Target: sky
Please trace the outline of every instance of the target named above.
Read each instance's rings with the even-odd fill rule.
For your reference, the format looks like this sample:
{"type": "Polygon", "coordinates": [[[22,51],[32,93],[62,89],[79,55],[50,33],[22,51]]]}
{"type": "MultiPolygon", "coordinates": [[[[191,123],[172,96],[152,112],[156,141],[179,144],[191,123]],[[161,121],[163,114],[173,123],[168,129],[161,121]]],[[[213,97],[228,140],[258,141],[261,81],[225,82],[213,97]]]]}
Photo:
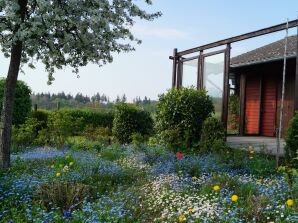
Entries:
{"type": "MultiPolygon", "coordinates": [[[[107,94],[112,101],[119,95],[126,94],[129,101],[138,96],[142,97],[146,96],[156,100],[159,94],[166,92],[171,86],[171,80],[172,64],[169,58],[175,48],[183,50],[259,29],[286,22],[287,19],[292,20],[297,18],[298,6],[298,0],[253,0],[247,1],[225,0],[153,0],[153,6],[142,5],[149,12],[161,11],[164,15],[152,22],[137,20],[132,30],[136,37],[142,40],[142,44],[136,46],[136,51],[128,53],[115,54],[113,63],[100,67],[90,64],[80,69],[79,78],[68,68],[58,71],[54,74],[55,80],[51,86],[47,85],[47,74],[42,64],[38,64],[36,70],[24,67],[25,74],[20,73],[19,79],[25,81],[35,93],[42,92],[58,93],[63,91],[72,94],[80,93],[91,96],[97,92],[107,94]]],[[[232,56],[242,53],[284,37],[285,31],[241,42],[232,45],[232,56]]],[[[0,54],[0,77],[6,77],[9,61],[0,54]]],[[[297,33],[295,29],[290,29],[290,35],[297,33]]],[[[144,0],[136,0],[137,3],[144,0]]]]}

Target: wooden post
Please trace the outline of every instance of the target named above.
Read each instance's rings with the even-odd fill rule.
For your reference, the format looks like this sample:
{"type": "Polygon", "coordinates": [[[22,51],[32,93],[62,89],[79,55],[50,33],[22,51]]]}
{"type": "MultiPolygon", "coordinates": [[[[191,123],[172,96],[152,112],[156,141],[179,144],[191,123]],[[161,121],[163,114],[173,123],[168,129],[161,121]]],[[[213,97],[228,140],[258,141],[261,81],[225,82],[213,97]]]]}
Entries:
{"type": "Polygon", "coordinates": [[[245,123],[245,96],[246,80],[246,76],[245,74],[241,74],[240,77],[240,109],[239,126],[239,135],[242,136],[246,133],[244,131],[245,123]]]}
{"type": "Polygon", "coordinates": [[[203,74],[204,60],[203,51],[200,51],[200,54],[198,59],[198,63],[197,78],[197,88],[198,90],[203,89],[204,85],[203,87],[203,74]]]}
{"type": "Polygon", "coordinates": [[[222,121],[226,130],[227,130],[228,112],[228,107],[229,89],[229,80],[230,62],[230,55],[231,45],[228,43],[226,47],[225,58],[224,75],[223,98],[222,115],[222,121]]]}
{"type": "Polygon", "coordinates": [[[58,100],[57,105],[57,110],[61,109],[60,108],[60,102],[58,100]]]}
{"type": "Polygon", "coordinates": [[[177,88],[180,88],[182,85],[183,67],[183,63],[180,57],[178,58],[177,59],[177,63],[178,63],[177,67],[178,65],[177,72],[177,88]]]}
{"type": "Polygon", "coordinates": [[[175,88],[176,87],[177,75],[177,53],[178,51],[176,47],[173,51],[173,62],[172,77],[172,88],[175,88]]]}
{"type": "Polygon", "coordinates": [[[34,104],[34,110],[36,113],[37,109],[37,104],[34,104]]]}
{"type": "Polygon", "coordinates": [[[297,27],[297,38],[296,45],[297,43],[296,54],[296,67],[295,82],[295,91],[294,106],[294,112],[298,112],[298,25],[297,27]]]}

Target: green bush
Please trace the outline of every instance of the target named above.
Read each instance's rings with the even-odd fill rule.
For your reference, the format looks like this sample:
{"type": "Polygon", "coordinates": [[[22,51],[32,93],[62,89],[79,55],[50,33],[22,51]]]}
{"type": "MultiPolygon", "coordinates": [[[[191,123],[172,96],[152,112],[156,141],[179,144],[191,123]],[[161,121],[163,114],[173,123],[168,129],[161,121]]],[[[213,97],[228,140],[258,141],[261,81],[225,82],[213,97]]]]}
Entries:
{"type": "Polygon", "coordinates": [[[38,137],[36,141],[39,144],[45,145],[49,145],[61,147],[63,146],[67,138],[70,136],[78,135],[82,130],[81,129],[82,123],[81,125],[82,119],[83,118],[74,118],[73,116],[66,112],[57,111],[49,112],[47,124],[47,128],[39,131],[38,137]]]}
{"type": "Polygon", "coordinates": [[[205,90],[196,90],[192,88],[181,88],[177,89],[171,89],[165,94],[160,95],[156,115],[156,128],[157,136],[161,144],[162,144],[173,150],[182,149],[189,149],[199,142],[201,133],[202,125],[205,119],[211,116],[214,111],[214,107],[210,97],[208,97],[205,90]]]}
{"type": "Polygon", "coordinates": [[[225,130],[223,125],[221,121],[214,117],[208,117],[204,122],[202,127],[202,131],[200,145],[199,150],[202,152],[206,152],[217,151],[224,147],[225,145],[225,141],[224,143],[225,137],[225,130]]]}
{"type": "Polygon", "coordinates": [[[98,140],[94,141],[87,138],[83,136],[70,136],[72,137],[68,137],[65,143],[66,143],[67,147],[69,147],[74,150],[94,150],[99,151],[103,148],[108,145],[108,141],[104,141],[98,140]]]}
{"type": "Polygon", "coordinates": [[[84,130],[82,134],[84,136],[88,139],[94,141],[103,141],[108,143],[110,138],[110,129],[107,127],[95,127],[91,125],[87,125],[84,130]]]}
{"type": "Polygon", "coordinates": [[[122,103],[120,103],[116,105],[115,115],[113,123],[113,134],[119,142],[123,144],[125,143],[129,143],[133,140],[131,138],[134,133],[138,133],[142,135],[143,136],[150,135],[152,131],[153,125],[153,121],[149,113],[145,111],[134,105],[130,104],[122,103]]]}
{"type": "Polygon", "coordinates": [[[29,118],[24,122],[26,123],[21,124],[18,128],[14,126],[13,128],[12,135],[12,144],[16,146],[30,146],[35,143],[34,142],[37,136],[37,134],[36,129],[40,126],[40,122],[37,119],[33,118],[29,118]]]}
{"type": "Polygon", "coordinates": [[[110,129],[112,129],[113,121],[114,117],[113,113],[109,112],[100,112],[87,110],[77,109],[62,109],[64,110],[59,110],[59,112],[65,113],[69,115],[74,119],[81,119],[81,124],[80,128],[82,131],[84,130],[86,126],[91,125],[94,127],[107,127],[110,129]]]}
{"type": "Polygon", "coordinates": [[[294,117],[293,117],[291,121],[290,126],[287,131],[287,133],[285,139],[286,143],[285,150],[285,157],[288,163],[292,165],[298,165],[298,160],[294,159],[297,155],[298,147],[298,113],[296,113],[294,117]]]}
{"type": "Polygon", "coordinates": [[[36,126],[36,136],[40,130],[47,128],[48,116],[48,112],[43,110],[38,110],[36,111],[32,111],[31,113],[31,117],[37,120],[39,124],[40,125],[36,126]]]}
{"type": "MultiPolygon", "coordinates": [[[[15,98],[13,104],[13,113],[12,124],[17,126],[21,124],[25,123],[26,118],[29,116],[31,109],[31,98],[30,100],[31,89],[27,86],[25,82],[21,81],[17,81],[15,92],[15,98]]],[[[2,108],[4,92],[5,83],[6,79],[0,79],[0,107],[2,108]]],[[[1,113],[1,109],[0,110],[0,114],[1,113]]]]}

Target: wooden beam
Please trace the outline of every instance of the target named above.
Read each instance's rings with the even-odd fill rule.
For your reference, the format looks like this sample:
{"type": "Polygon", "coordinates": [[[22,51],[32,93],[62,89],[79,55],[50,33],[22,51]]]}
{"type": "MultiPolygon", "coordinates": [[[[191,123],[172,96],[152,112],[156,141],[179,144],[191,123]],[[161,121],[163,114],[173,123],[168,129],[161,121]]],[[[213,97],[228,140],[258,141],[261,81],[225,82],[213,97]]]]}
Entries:
{"type": "Polygon", "coordinates": [[[246,133],[244,131],[245,129],[245,98],[246,80],[246,76],[245,74],[241,74],[240,77],[240,109],[239,126],[239,135],[242,136],[246,133]]]}
{"type": "Polygon", "coordinates": [[[294,112],[297,112],[298,110],[298,26],[297,29],[297,40],[296,45],[297,43],[296,56],[296,67],[295,82],[295,89],[294,104],[294,112]]]}
{"type": "Polygon", "coordinates": [[[176,84],[177,76],[177,51],[178,51],[176,47],[173,51],[173,62],[172,77],[172,88],[175,88],[176,84]]]}
{"type": "Polygon", "coordinates": [[[177,80],[176,87],[179,88],[182,86],[183,66],[183,61],[182,63],[181,58],[178,57],[177,60],[177,67],[178,65],[177,72],[177,80]]]}
{"type": "Polygon", "coordinates": [[[229,90],[229,81],[230,63],[230,59],[231,45],[229,44],[228,43],[226,47],[225,57],[224,76],[223,91],[223,95],[222,114],[222,121],[226,130],[227,130],[228,114],[228,108],[229,90]]]}
{"type": "MultiPolygon", "coordinates": [[[[271,33],[280,31],[286,29],[287,25],[287,23],[282,23],[277,25],[262,29],[252,32],[247,33],[233,37],[225,39],[211,43],[197,47],[183,51],[177,53],[179,54],[177,55],[181,56],[189,54],[216,47],[244,40],[263,35],[271,33]]],[[[298,26],[298,19],[296,20],[289,21],[289,26],[287,27],[292,28],[298,26]]]]}
{"type": "Polygon", "coordinates": [[[203,51],[200,51],[199,60],[198,78],[198,89],[202,89],[204,88],[203,84],[204,68],[204,60],[203,51]]]}

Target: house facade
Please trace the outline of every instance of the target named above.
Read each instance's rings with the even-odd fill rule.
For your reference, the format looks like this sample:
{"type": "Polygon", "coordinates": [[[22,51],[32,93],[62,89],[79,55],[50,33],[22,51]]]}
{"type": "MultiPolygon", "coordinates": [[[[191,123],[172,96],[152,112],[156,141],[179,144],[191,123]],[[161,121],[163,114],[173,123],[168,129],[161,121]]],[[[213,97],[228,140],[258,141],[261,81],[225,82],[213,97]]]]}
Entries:
{"type": "MultiPolygon", "coordinates": [[[[230,72],[235,79],[236,87],[236,94],[239,94],[240,102],[239,135],[252,135],[274,137],[280,127],[280,115],[282,92],[284,59],[285,39],[282,39],[238,56],[231,58],[230,72]]],[[[284,136],[285,132],[289,125],[290,121],[294,114],[295,88],[296,61],[297,45],[297,36],[290,36],[287,40],[287,55],[285,83],[284,102],[284,107],[282,125],[282,136],[284,136]]]]}
{"type": "Polygon", "coordinates": [[[296,110],[298,112],[298,60],[297,56],[298,48],[298,40],[297,35],[287,37],[286,71],[284,99],[284,106],[282,120],[282,125],[280,126],[280,117],[284,63],[284,56],[286,39],[285,38],[248,52],[231,58],[231,50],[233,43],[268,34],[293,28],[298,27],[298,20],[291,21],[237,36],[182,51],[174,49],[173,54],[170,58],[173,62],[172,83],[172,88],[194,86],[198,89],[206,89],[209,95],[213,98],[216,110],[216,115],[220,117],[226,129],[228,129],[229,111],[229,101],[230,95],[237,95],[239,99],[239,113],[237,118],[238,126],[237,134],[243,136],[263,136],[274,137],[280,129],[283,137],[296,110]],[[216,62],[216,57],[221,59],[216,62]]]}

